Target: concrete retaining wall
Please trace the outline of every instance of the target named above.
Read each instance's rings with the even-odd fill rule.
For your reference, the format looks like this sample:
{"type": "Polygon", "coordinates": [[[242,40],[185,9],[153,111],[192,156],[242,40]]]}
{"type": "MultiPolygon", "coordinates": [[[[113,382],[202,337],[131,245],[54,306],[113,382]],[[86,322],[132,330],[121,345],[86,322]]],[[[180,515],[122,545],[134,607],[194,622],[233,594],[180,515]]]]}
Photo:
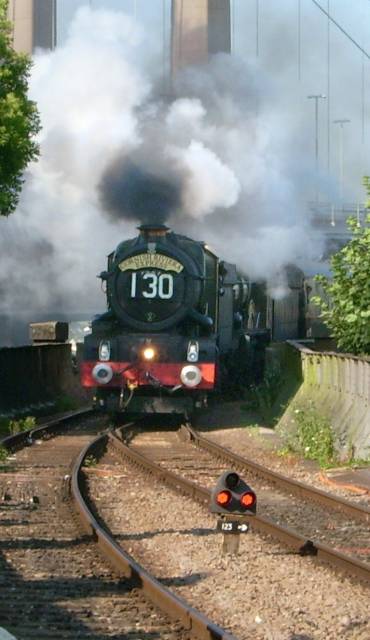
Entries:
{"type": "Polygon", "coordinates": [[[80,386],[78,374],[73,370],[71,358],[71,344],[43,344],[39,345],[0,349],[0,413],[5,414],[10,411],[21,409],[36,405],[41,402],[52,401],[61,396],[69,396],[80,402],[84,402],[84,392],[80,386]]]}
{"type": "Polygon", "coordinates": [[[311,404],[322,415],[327,417],[331,424],[336,436],[336,445],[341,457],[370,458],[370,358],[362,358],[354,356],[328,352],[319,353],[311,350],[297,342],[289,341],[289,348],[300,360],[302,379],[302,383],[282,417],[279,424],[283,427],[291,422],[294,408],[311,404]]]}

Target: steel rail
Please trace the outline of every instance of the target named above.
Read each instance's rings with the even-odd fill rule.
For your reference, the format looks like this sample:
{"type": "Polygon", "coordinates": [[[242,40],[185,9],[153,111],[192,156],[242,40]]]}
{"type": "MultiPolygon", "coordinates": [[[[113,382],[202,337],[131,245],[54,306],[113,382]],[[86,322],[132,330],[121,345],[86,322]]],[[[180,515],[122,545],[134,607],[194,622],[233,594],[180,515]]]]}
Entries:
{"type": "Polygon", "coordinates": [[[192,635],[200,640],[237,640],[234,636],[219,627],[202,614],[166,588],[134,560],[114,539],[98,521],[90,509],[84,497],[82,468],[85,458],[104,447],[111,435],[106,433],[87,445],[80,453],[74,465],[71,478],[71,493],[79,516],[85,531],[92,536],[97,543],[103,555],[107,558],[118,573],[134,580],[152,602],[171,617],[179,621],[192,635]]]}
{"type": "Polygon", "coordinates": [[[60,417],[51,419],[40,425],[31,429],[7,436],[0,440],[0,445],[11,451],[15,451],[27,445],[32,444],[34,440],[49,436],[59,432],[61,430],[70,422],[77,418],[81,417],[86,418],[95,413],[96,410],[89,408],[69,412],[60,417]]]}
{"type": "Polygon", "coordinates": [[[238,468],[249,471],[265,480],[274,484],[284,490],[309,500],[331,508],[358,520],[370,523],[370,509],[366,507],[352,503],[347,500],[288,477],[268,469],[261,465],[239,455],[213,442],[202,436],[189,425],[183,425],[181,429],[184,436],[189,439],[196,445],[217,457],[233,463],[238,468]]]}
{"type": "MultiPolygon", "coordinates": [[[[278,525],[266,518],[251,514],[242,518],[249,523],[252,529],[261,533],[269,535],[286,545],[299,555],[304,556],[315,556],[318,560],[329,564],[344,571],[357,579],[370,584],[370,566],[363,562],[336,551],[321,543],[315,542],[297,534],[292,529],[278,525]]],[[[115,449],[138,466],[153,474],[162,482],[172,487],[177,491],[181,491],[196,500],[208,506],[210,501],[210,491],[193,482],[181,477],[170,471],[158,465],[137,451],[133,450],[123,442],[116,434],[110,433],[109,438],[115,449]]]]}

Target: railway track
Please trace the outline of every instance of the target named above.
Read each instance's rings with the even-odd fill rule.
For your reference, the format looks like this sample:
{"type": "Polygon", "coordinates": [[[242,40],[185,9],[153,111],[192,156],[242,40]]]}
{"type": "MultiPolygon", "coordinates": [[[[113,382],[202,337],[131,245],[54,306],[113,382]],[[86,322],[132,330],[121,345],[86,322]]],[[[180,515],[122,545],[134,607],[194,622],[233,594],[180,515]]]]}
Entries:
{"type": "Polygon", "coordinates": [[[253,530],[270,535],[287,545],[295,552],[303,556],[315,556],[319,560],[341,569],[358,579],[370,584],[370,547],[369,532],[370,510],[270,471],[227,450],[201,436],[190,427],[183,426],[178,434],[173,431],[160,432],[157,436],[149,432],[139,434],[127,445],[115,435],[110,436],[111,441],[120,453],[159,478],[163,482],[186,493],[204,504],[209,504],[210,490],[216,479],[227,467],[241,472],[258,495],[258,516],[247,516],[253,530]]]}
{"type": "MultiPolygon", "coordinates": [[[[118,510],[120,519],[132,510],[130,503],[139,492],[136,514],[150,510],[150,502],[143,505],[141,472],[133,473],[131,468],[123,474],[118,459],[109,467],[106,491],[93,495],[90,480],[104,471],[97,462],[103,453],[103,461],[111,449],[146,470],[146,482],[154,474],[164,483],[192,496],[205,505],[209,499],[208,488],[226,466],[236,468],[250,479],[252,464],[206,440],[189,427],[182,427],[181,431],[141,432],[133,424],[115,433],[107,432],[91,441],[103,428],[94,416],[87,414],[82,425],[74,425],[75,416],[70,416],[66,423],[58,421],[27,434],[19,434],[12,446],[20,450],[1,479],[0,513],[6,526],[0,528],[2,591],[5,595],[0,606],[0,624],[13,631],[20,640],[31,638],[137,638],[221,638],[230,640],[235,637],[212,622],[214,617],[225,627],[233,630],[241,638],[266,638],[248,625],[240,631],[225,614],[225,619],[206,604],[208,597],[195,600],[207,615],[201,613],[183,601],[189,587],[196,592],[204,577],[194,570],[191,553],[185,559],[186,569],[183,576],[174,576],[166,566],[166,560],[158,561],[164,572],[159,581],[142,568],[122,547],[131,551],[142,538],[154,539],[147,565],[158,555],[156,532],[136,533],[135,514],[128,530],[122,520],[115,526],[109,527],[109,511],[118,510]],[[68,490],[70,476],[73,494],[84,530],[73,519],[68,490]],[[111,486],[115,481],[121,487],[120,494],[126,503],[110,506],[111,486]],[[77,455],[78,460],[72,473],[70,469],[70,460],[77,455]],[[177,595],[168,591],[164,584],[176,589],[177,595]],[[86,461],[93,461],[93,467],[85,467],[86,461]],[[111,562],[108,567],[101,554],[111,562]],[[19,449],[30,442],[33,446],[19,449]]],[[[314,539],[307,545],[308,538],[271,522],[265,515],[252,518],[252,529],[273,535],[288,544],[295,554],[313,554],[369,582],[369,564],[347,555],[333,553],[314,539]]],[[[259,496],[259,512],[270,509],[269,517],[292,510],[293,492],[308,500],[307,488],[293,481],[291,486],[283,479],[285,498],[276,498],[277,477],[266,479],[263,468],[253,468],[253,485],[259,496]],[[275,485],[275,500],[265,484],[269,481],[275,485]]],[[[356,520],[357,531],[367,531],[369,512],[356,506],[339,506],[343,501],[334,501],[328,517],[327,493],[309,498],[311,513],[317,513],[318,501],[323,500],[330,533],[343,521],[342,507],[346,509],[345,519],[356,520]]],[[[196,536],[216,537],[214,529],[199,527],[196,536]]],[[[183,533],[175,528],[167,530],[175,536],[183,533]]],[[[154,495],[161,499],[161,492],[154,488],[154,495]]],[[[152,515],[143,530],[150,529],[152,515]]],[[[168,503],[162,502],[167,517],[168,503]]],[[[357,639],[367,635],[347,635],[357,639]]],[[[243,582],[247,575],[239,574],[243,582]]]]}
{"type": "Polygon", "coordinates": [[[88,412],[79,412],[6,440],[2,443],[17,452],[0,476],[1,515],[0,540],[1,585],[0,624],[15,634],[19,640],[35,638],[39,640],[87,638],[106,639],[164,638],[183,640],[191,636],[206,640],[217,639],[232,640],[233,636],[225,632],[210,620],[169,592],[117,545],[107,531],[102,528],[90,510],[84,496],[83,465],[87,457],[93,455],[96,448],[103,446],[107,436],[96,437],[102,429],[101,419],[88,412]],[[72,511],[69,491],[70,479],[74,502],[81,520],[72,511]],[[77,462],[71,472],[71,461],[77,457],[77,462]]]}

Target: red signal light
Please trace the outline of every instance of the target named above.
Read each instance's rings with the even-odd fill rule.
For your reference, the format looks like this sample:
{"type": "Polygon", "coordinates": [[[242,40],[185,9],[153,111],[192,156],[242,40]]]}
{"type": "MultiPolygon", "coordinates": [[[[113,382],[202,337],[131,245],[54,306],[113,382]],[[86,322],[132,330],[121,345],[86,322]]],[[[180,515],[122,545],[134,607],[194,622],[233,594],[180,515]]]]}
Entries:
{"type": "Polygon", "coordinates": [[[248,491],[241,496],[240,501],[241,505],[245,508],[251,509],[250,508],[255,504],[256,500],[256,496],[253,491],[248,491]]]}
{"type": "Polygon", "coordinates": [[[225,507],[230,503],[232,499],[232,495],[230,491],[224,490],[218,493],[216,497],[216,501],[219,506],[225,507]]]}

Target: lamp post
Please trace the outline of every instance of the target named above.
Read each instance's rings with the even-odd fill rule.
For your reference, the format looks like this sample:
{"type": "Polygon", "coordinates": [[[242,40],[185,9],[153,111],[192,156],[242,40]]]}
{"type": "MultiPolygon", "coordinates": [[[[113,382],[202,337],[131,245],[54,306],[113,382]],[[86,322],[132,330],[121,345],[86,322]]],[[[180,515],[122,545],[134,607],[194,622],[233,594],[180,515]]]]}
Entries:
{"type": "Polygon", "coordinates": [[[319,159],[319,144],[318,121],[318,105],[319,99],[325,99],[327,95],[321,94],[316,94],[314,95],[308,95],[307,98],[315,100],[315,152],[316,174],[316,205],[318,202],[318,181],[319,159]]]}
{"type": "Polygon", "coordinates": [[[338,124],[340,126],[339,145],[339,156],[340,178],[340,200],[343,205],[343,203],[344,169],[344,155],[343,150],[344,152],[343,146],[344,148],[343,139],[343,132],[344,124],[351,122],[349,119],[339,119],[333,121],[334,124],[338,124]]]}

